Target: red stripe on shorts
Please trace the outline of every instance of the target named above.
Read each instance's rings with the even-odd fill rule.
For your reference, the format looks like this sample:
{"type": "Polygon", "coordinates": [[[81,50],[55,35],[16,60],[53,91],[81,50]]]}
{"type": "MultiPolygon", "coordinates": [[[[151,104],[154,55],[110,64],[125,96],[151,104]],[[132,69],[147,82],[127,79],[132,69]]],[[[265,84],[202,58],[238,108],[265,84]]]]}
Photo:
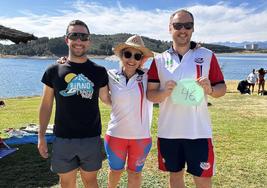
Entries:
{"type": "Polygon", "coordinates": [[[158,163],[159,167],[158,168],[163,171],[167,171],[164,161],[164,160],[160,152],[160,147],[159,140],[157,141],[158,153],[158,163]]]}
{"type": "Polygon", "coordinates": [[[209,177],[213,176],[214,166],[214,154],[212,142],[211,138],[209,139],[208,140],[208,158],[207,163],[210,164],[210,168],[206,169],[208,170],[203,170],[202,175],[201,173],[201,177],[209,177]]]}

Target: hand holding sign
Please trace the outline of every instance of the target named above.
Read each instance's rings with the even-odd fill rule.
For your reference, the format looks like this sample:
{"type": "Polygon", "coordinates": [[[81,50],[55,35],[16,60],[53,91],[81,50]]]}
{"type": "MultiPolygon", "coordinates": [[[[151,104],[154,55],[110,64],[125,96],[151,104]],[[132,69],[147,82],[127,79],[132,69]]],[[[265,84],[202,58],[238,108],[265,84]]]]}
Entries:
{"type": "Polygon", "coordinates": [[[182,79],[177,82],[177,86],[174,89],[171,95],[172,100],[174,104],[180,104],[193,106],[195,105],[199,105],[202,101],[204,97],[203,87],[202,89],[202,87],[198,85],[196,81],[192,79],[182,79]]]}

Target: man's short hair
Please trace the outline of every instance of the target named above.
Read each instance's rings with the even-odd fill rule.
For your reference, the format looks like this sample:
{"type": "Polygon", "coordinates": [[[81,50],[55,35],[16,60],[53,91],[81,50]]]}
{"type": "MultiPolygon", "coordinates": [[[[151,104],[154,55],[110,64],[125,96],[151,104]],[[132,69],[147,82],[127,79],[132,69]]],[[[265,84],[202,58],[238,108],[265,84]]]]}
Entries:
{"type": "Polygon", "coordinates": [[[87,30],[89,35],[90,33],[90,32],[87,25],[82,21],[80,20],[74,20],[70,22],[67,28],[66,33],[67,35],[69,31],[68,30],[70,26],[77,26],[75,25],[84,26],[87,30]]]}
{"type": "Polygon", "coordinates": [[[170,23],[172,23],[172,20],[175,15],[181,12],[182,12],[186,13],[190,15],[192,19],[193,24],[194,22],[194,17],[192,13],[184,9],[179,9],[181,10],[178,10],[171,15],[170,18],[170,23]]]}

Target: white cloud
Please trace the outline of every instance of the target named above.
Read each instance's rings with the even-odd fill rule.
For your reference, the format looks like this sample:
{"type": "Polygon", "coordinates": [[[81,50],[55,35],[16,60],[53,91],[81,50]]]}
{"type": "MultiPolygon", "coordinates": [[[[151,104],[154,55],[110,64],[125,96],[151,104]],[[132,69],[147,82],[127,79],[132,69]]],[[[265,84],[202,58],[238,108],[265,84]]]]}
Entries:
{"type": "MultiPolygon", "coordinates": [[[[40,37],[46,36],[51,37],[64,36],[66,27],[71,20],[78,19],[85,21],[88,25],[92,33],[101,34],[129,33],[138,34],[156,39],[165,40],[171,40],[168,31],[168,23],[170,14],[175,10],[162,10],[158,9],[149,11],[139,10],[134,7],[123,7],[119,2],[111,8],[97,3],[86,3],[82,1],[77,1],[71,6],[74,8],[67,10],[58,10],[56,15],[39,15],[31,13],[30,11],[24,12],[24,16],[10,18],[4,17],[0,17],[0,24],[30,33],[40,37]]],[[[195,17],[195,31],[192,38],[197,41],[207,42],[224,41],[236,41],[236,42],[248,40],[249,41],[260,41],[267,40],[266,27],[267,29],[267,9],[261,12],[257,12],[253,9],[244,4],[237,7],[232,7],[221,2],[211,6],[201,5],[197,5],[189,7],[184,7],[193,13],[195,17]]]]}
{"type": "Polygon", "coordinates": [[[196,18],[196,31],[194,37],[200,41],[207,41],[211,42],[220,41],[246,41],[267,40],[267,35],[266,31],[267,25],[267,20],[265,19],[267,15],[267,11],[257,12],[254,9],[243,6],[235,7],[230,7],[226,5],[222,4],[218,4],[213,6],[196,6],[189,8],[194,14],[196,18]]]}

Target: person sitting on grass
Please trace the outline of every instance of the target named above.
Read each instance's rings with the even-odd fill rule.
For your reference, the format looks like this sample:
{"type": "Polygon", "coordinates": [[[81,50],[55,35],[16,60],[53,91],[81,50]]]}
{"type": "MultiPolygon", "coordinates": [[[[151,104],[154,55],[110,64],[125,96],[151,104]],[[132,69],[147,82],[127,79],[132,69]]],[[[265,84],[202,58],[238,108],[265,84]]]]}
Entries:
{"type": "Polygon", "coordinates": [[[2,99],[0,102],[0,107],[5,107],[5,103],[2,99]]]}
{"type": "Polygon", "coordinates": [[[239,82],[238,85],[237,90],[240,91],[241,94],[250,94],[250,89],[248,88],[248,84],[249,85],[247,80],[243,80],[239,82]]]}

